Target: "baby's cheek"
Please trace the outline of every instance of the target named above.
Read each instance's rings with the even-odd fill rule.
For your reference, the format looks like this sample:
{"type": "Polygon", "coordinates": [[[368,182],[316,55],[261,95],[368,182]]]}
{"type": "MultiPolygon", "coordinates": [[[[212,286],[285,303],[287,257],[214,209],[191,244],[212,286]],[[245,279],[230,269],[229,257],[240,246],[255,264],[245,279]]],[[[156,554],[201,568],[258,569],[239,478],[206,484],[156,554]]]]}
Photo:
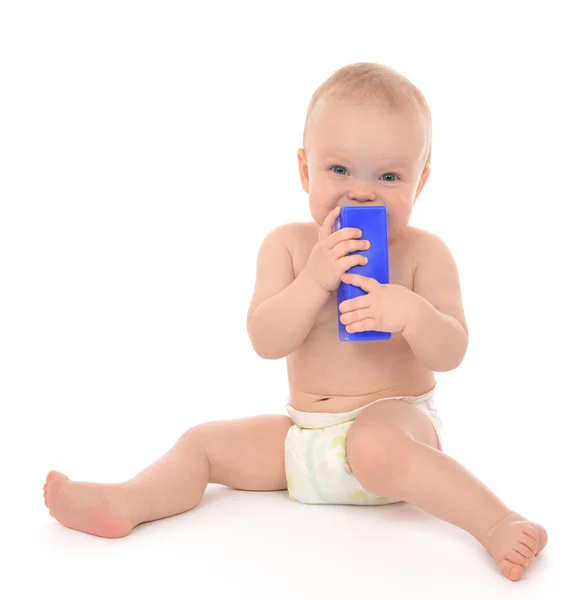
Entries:
{"type": "Polygon", "coordinates": [[[315,194],[311,194],[309,199],[310,209],[311,214],[315,222],[321,225],[329,213],[335,208],[336,204],[334,203],[332,204],[325,199],[315,194]]]}
{"type": "MultiPolygon", "coordinates": [[[[390,206],[390,214],[394,223],[397,227],[403,227],[408,224],[408,222],[412,213],[413,204],[413,198],[409,195],[406,194],[393,197],[390,206]]],[[[392,223],[389,224],[392,228],[392,223]]]]}

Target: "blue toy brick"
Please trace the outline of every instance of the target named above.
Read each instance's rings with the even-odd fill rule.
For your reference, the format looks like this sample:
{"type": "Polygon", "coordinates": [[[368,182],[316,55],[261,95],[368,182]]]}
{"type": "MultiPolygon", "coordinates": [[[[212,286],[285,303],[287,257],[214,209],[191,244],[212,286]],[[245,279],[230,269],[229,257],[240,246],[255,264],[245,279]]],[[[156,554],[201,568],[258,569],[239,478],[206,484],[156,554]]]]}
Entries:
{"type": "MultiPolygon", "coordinates": [[[[388,243],[387,213],[385,206],[347,206],[341,208],[340,214],[336,222],[335,230],[347,227],[357,228],[362,231],[362,238],[370,241],[371,245],[368,250],[355,252],[368,258],[368,263],[350,268],[346,273],[357,273],[374,279],[383,284],[390,284],[390,271],[389,266],[388,243]]],[[[339,339],[343,341],[356,341],[387,340],[391,338],[391,334],[386,332],[371,331],[348,333],[344,324],[339,321],[340,312],[338,308],[338,325],[339,339]]],[[[337,299],[338,307],[343,301],[367,294],[362,288],[341,282],[337,292],[337,299]]]]}

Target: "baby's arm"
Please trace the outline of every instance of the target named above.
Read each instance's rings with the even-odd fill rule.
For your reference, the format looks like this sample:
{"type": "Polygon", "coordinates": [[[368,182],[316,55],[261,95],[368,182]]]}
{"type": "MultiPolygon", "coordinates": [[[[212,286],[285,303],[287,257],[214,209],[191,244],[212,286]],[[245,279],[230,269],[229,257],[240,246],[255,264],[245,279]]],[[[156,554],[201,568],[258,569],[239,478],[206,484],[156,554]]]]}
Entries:
{"type": "Polygon", "coordinates": [[[403,331],[404,336],[418,360],[434,371],[448,371],[456,368],[462,361],[466,353],[468,342],[468,331],[463,308],[458,271],[454,260],[446,244],[436,236],[427,232],[420,231],[413,290],[417,294],[415,306],[411,317],[403,331]]]}
{"type": "Polygon", "coordinates": [[[295,280],[293,271],[292,258],[286,238],[294,234],[295,223],[276,228],[266,237],[260,248],[257,264],[256,283],[247,318],[247,326],[250,339],[257,354],[266,359],[277,359],[289,355],[301,344],[308,334],[329,297],[329,293],[317,284],[303,270],[295,280]]]}

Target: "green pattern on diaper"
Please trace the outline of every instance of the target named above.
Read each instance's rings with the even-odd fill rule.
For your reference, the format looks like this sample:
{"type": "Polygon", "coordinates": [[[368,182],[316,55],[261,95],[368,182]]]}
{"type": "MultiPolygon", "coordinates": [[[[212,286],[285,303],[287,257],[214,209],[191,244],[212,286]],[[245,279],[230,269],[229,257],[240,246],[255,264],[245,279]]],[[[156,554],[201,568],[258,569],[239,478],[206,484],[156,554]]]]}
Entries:
{"type": "Polygon", "coordinates": [[[368,495],[363,491],[356,491],[350,494],[349,495],[349,499],[352,501],[361,503],[362,502],[367,502],[368,500],[368,495]]]}
{"type": "Polygon", "coordinates": [[[287,475],[286,477],[287,483],[287,488],[289,492],[289,498],[295,502],[299,502],[299,500],[293,496],[292,492],[293,486],[291,477],[287,475]]]}
{"type": "Polygon", "coordinates": [[[356,491],[348,495],[349,499],[354,502],[360,503],[373,504],[386,504],[390,502],[389,498],[383,497],[371,498],[366,492],[362,491],[356,491]]]}
{"type": "Polygon", "coordinates": [[[331,445],[333,448],[340,447],[340,451],[335,455],[337,459],[342,465],[346,474],[353,477],[353,473],[347,461],[347,432],[348,426],[344,434],[345,435],[337,436],[331,440],[331,445]]]}
{"type": "Polygon", "coordinates": [[[346,435],[335,436],[331,441],[331,446],[334,448],[338,446],[341,446],[346,451],[347,441],[346,435]]]}

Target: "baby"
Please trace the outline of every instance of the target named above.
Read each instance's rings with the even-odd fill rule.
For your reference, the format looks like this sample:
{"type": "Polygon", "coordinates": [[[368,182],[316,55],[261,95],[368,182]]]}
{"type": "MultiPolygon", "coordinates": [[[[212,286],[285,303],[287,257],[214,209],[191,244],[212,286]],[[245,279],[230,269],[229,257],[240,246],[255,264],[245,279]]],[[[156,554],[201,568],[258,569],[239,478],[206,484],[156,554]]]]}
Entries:
{"type": "Polygon", "coordinates": [[[287,360],[290,400],[286,414],[200,424],[188,430],[163,457],[128,481],[117,484],[74,482],[55,470],[48,474],[43,493],[51,515],[65,526],[104,537],[125,537],[137,524],[185,512],[198,504],[209,481],[242,490],[285,490],[295,502],[325,504],[382,504],[406,501],[469,532],[489,551],[503,575],[515,581],[547,543],[546,529],[511,510],[464,467],[441,451],[441,421],[434,407],[435,372],[455,369],[465,357],[468,337],[456,265],[446,245],[437,236],[409,225],[412,209],[430,174],[431,116],[422,93],[402,75],[383,65],[360,63],[339,69],[315,91],[308,108],[302,149],[297,152],[302,187],[307,192],[313,222],[285,224],[268,234],[259,251],[256,282],[246,322],[253,347],[262,358],[287,360]],[[367,261],[361,253],[370,246],[357,229],[334,229],[341,206],[385,206],[387,211],[391,283],[386,285],[348,270],[367,261]],[[340,304],[341,320],[349,332],[375,330],[393,333],[389,341],[341,342],[338,337],[336,290],[342,281],[362,288],[367,294],[340,304]]]}

